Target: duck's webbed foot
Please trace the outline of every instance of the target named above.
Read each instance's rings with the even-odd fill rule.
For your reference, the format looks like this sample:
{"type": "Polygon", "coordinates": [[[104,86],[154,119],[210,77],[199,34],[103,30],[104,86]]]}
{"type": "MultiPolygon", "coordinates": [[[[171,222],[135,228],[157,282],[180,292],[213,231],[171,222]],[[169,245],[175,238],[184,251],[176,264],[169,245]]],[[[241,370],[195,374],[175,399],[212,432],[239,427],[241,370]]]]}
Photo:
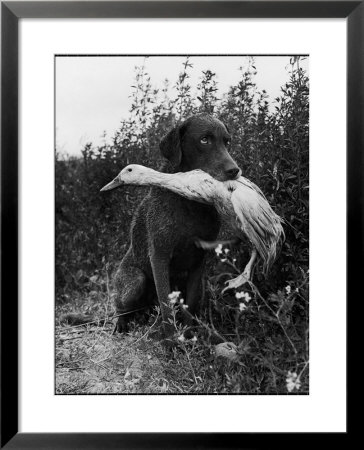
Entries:
{"type": "Polygon", "coordinates": [[[245,272],[244,272],[237,277],[232,279],[225,282],[226,286],[225,287],[222,291],[222,295],[225,291],[232,289],[236,289],[245,284],[250,282],[250,275],[245,272]]]}
{"type": "Polygon", "coordinates": [[[251,282],[251,276],[254,265],[257,256],[257,252],[254,248],[251,255],[251,257],[242,274],[241,274],[237,277],[232,279],[225,282],[226,286],[222,291],[222,293],[230,289],[236,289],[239,287],[251,282]]]}

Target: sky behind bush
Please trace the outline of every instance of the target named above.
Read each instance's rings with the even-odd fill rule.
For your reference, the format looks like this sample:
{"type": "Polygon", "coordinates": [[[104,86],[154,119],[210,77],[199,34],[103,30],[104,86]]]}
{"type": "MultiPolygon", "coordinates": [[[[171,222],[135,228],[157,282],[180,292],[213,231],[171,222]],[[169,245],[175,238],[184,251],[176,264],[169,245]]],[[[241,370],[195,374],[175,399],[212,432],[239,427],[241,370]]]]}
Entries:
{"type": "MultiPolygon", "coordinates": [[[[98,146],[104,142],[103,134],[105,130],[109,139],[118,128],[121,120],[128,118],[131,101],[130,96],[132,91],[131,86],[135,84],[135,66],[140,66],[145,62],[146,71],[150,74],[153,88],[161,89],[166,78],[170,81],[169,96],[173,98],[176,92],[174,86],[183,67],[184,57],[101,57],[56,57],[56,143],[59,150],[70,155],[79,156],[84,145],[89,141],[98,146]]],[[[229,87],[237,84],[241,76],[239,68],[247,66],[248,58],[243,56],[211,56],[207,57],[190,57],[193,67],[189,72],[191,78],[188,80],[192,87],[192,96],[195,94],[203,70],[209,69],[217,74],[218,90],[217,94],[219,98],[228,91],[229,87]]],[[[280,93],[280,87],[289,79],[286,68],[289,63],[289,57],[275,56],[255,56],[255,65],[257,72],[255,79],[258,90],[266,90],[272,102],[280,93]]],[[[308,70],[308,59],[300,63],[308,70]]]]}

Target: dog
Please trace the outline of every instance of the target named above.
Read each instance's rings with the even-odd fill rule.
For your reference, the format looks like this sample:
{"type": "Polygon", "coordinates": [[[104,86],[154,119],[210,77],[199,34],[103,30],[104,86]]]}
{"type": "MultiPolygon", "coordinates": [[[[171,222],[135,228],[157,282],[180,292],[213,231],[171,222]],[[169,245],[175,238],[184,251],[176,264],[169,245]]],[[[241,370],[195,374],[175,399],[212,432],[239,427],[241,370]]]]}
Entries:
{"type": "MultiPolygon", "coordinates": [[[[185,199],[169,191],[152,187],[134,214],[130,231],[130,245],[116,272],[114,300],[117,314],[134,311],[152,303],[153,297],[157,296],[162,318],[163,326],[162,332],[166,338],[172,333],[171,325],[169,320],[171,312],[168,303],[168,295],[172,292],[171,286],[183,292],[184,301],[189,313],[185,318],[187,322],[197,312],[199,304],[204,295],[203,275],[205,263],[205,251],[195,245],[196,238],[211,242],[217,239],[220,227],[220,222],[216,211],[213,207],[185,199]]],[[[234,179],[241,175],[241,171],[228,152],[231,137],[227,127],[219,120],[207,114],[199,114],[191,117],[172,129],[160,142],[160,152],[166,160],[162,168],[164,172],[173,173],[201,169],[220,181],[234,179]]],[[[126,332],[131,315],[119,316],[114,332],[126,332]]]]}

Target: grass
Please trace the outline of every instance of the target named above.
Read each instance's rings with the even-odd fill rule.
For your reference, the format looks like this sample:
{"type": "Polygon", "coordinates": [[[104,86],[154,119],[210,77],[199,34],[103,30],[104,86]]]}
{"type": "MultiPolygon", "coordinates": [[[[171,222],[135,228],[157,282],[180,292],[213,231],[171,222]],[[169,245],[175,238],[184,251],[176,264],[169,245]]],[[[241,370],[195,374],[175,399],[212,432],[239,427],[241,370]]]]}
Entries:
{"type": "Polygon", "coordinates": [[[172,309],[173,323],[175,331],[173,349],[167,349],[160,337],[160,316],[157,307],[148,318],[147,323],[132,322],[129,333],[121,335],[113,334],[113,322],[103,319],[113,313],[109,300],[108,280],[102,281],[98,278],[98,289],[83,294],[77,293],[56,307],[56,394],[288,394],[308,394],[308,327],[305,319],[300,320],[300,302],[305,296],[305,282],[298,288],[288,289],[266,299],[258,292],[246,292],[235,295],[222,295],[218,285],[209,283],[206,304],[190,339],[183,337],[184,330],[177,320],[182,305],[178,301],[172,309]],[[63,321],[64,317],[76,317],[79,312],[87,314],[88,320],[99,318],[98,322],[71,326],[63,321]]]}
{"type": "MultiPolygon", "coordinates": [[[[211,357],[203,347],[193,342],[182,343],[170,351],[164,347],[157,336],[150,337],[154,325],[150,323],[143,326],[133,324],[131,331],[125,335],[112,335],[113,326],[108,325],[97,327],[91,325],[80,327],[57,326],[56,351],[56,394],[127,394],[140,393],[149,394],[214,393],[218,392],[219,385],[212,364],[205,364],[211,357]]],[[[155,315],[149,320],[156,323],[155,315]]]]}

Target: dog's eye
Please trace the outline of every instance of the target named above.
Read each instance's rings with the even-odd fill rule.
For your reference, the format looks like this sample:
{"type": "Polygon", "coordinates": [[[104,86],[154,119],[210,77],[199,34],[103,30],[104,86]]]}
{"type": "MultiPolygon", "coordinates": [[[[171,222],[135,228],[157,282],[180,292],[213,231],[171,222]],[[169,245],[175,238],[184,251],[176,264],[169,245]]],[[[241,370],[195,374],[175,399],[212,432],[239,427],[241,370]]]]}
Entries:
{"type": "Polygon", "coordinates": [[[129,167],[128,172],[132,172],[132,169],[130,168],[129,167]]]}
{"type": "Polygon", "coordinates": [[[209,138],[205,136],[200,139],[200,143],[205,145],[209,143],[209,138]]]}

